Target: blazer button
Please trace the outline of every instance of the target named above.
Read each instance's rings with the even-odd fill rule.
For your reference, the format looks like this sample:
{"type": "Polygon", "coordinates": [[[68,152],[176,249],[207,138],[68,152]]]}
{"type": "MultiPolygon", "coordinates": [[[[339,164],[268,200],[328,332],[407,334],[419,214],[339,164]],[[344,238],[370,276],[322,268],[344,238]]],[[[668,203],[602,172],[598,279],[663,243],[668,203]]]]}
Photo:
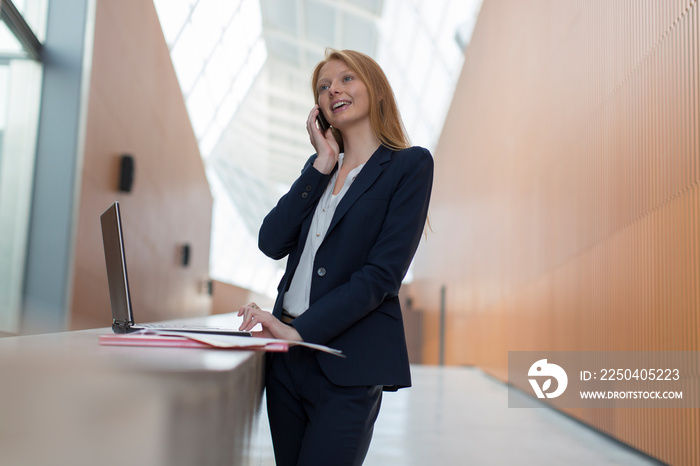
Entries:
{"type": "Polygon", "coordinates": [[[311,185],[307,185],[305,189],[307,190],[305,191],[310,191],[312,190],[312,186],[311,185]]]}
{"type": "Polygon", "coordinates": [[[322,277],[325,276],[326,272],[326,269],[324,267],[320,267],[317,271],[317,275],[322,277]]]}
{"type": "Polygon", "coordinates": [[[307,192],[303,192],[301,195],[302,198],[306,199],[308,197],[308,193],[307,192]]]}

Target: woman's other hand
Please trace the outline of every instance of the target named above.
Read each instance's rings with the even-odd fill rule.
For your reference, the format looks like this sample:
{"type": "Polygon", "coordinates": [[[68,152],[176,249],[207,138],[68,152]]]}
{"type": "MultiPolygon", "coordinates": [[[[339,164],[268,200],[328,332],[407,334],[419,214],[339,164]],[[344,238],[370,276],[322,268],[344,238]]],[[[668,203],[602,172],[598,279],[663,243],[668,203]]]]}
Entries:
{"type": "Polygon", "coordinates": [[[337,162],[340,150],[338,144],[333,135],[331,128],[323,131],[317,126],[316,120],[320,111],[320,107],[316,104],[308,115],[306,126],[310,137],[310,141],[317,154],[317,158],[314,162],[313,166],[320,172],[324,174],[330,174],[337,162]]]}
{"type": "Polygon", "coordinates": [[[238,316],[243,316],[243,321],[239,328],[240,331],[249,331],[257,324],[261,324],[263,331],[252,332],[254,337],[267,338],[273,338],[292,341],[303,341],[297,330],[293,327],[285,324],[276,318],[269,312],[261,309],[254,302],[241,307],[238,311],[238,316]]]}

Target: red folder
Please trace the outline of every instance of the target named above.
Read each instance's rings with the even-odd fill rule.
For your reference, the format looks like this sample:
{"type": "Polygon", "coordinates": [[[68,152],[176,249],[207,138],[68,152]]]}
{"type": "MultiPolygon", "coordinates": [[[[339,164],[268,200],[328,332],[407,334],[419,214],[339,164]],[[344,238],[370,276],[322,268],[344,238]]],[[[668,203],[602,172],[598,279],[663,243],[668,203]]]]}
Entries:
{"type": "Polygon", "coordinates": [[[231,347],[226,347],[210,344],[190,338],[184,335],[180,336],[170,335],[146,334],[108,334],[99,336],[99,345],[122,346],[168,347],[216,349],[251,350],[277,352],[287,352],[289,345],[285,342],[269,342],[263,345],[242,345],[231,347]]]}

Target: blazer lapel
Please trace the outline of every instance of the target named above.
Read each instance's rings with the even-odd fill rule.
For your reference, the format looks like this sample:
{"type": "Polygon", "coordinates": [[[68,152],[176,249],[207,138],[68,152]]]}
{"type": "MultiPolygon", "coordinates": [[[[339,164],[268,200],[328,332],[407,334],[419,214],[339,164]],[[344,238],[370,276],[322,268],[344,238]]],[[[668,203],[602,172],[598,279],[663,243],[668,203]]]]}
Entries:
{"type": "Polygon", "coordinates": [[[370,158],[360,172],[356,179],[341,200],[336,210],[330,225],[326,233],[328,235],[356,201],[360,198],[365,191],[371,187],[383,170],[383,164],[387,163],[391,158],[393,150],[381,145],[370,158]]]}

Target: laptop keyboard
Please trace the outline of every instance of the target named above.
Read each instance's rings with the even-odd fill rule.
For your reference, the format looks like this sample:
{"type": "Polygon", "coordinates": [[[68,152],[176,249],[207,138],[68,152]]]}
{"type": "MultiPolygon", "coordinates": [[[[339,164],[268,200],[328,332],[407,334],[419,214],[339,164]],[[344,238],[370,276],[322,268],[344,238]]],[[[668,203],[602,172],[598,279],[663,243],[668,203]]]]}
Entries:
{"type": "Polygon", "coordinates": [[[178,332],[212,334],[222,335],[245,336],[252,336],[252,332],[242,331],[237,331],[233,329],[229,329],[213,327],[166,324],[138,324],[134,327],[149,330],[160,330],[178,332]]]}
{"type": "Polygon", "coordinates": [[[220,330],[228,330],[226,329],[211,327],[184,325],[162,324],[138,324],[139,327],[150,329],[182,329],[205,330],[209,330],[213,331],[220,330]]]}

